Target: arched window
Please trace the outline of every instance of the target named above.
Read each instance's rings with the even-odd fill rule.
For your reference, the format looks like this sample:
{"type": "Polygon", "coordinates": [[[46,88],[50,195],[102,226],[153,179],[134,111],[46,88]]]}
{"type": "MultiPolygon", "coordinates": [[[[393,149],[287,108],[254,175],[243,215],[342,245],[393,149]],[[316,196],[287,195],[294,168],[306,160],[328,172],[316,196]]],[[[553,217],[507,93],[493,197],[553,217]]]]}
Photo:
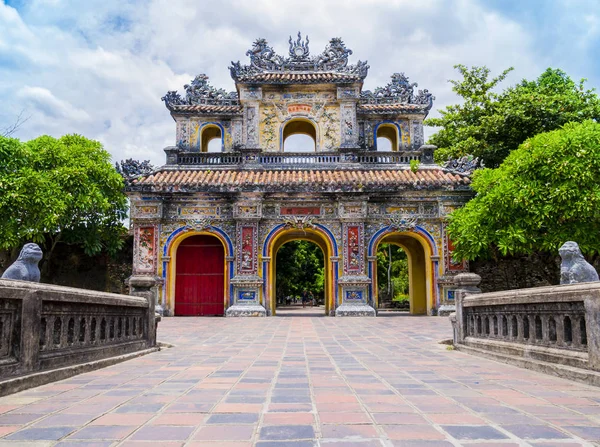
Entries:
{"type": "Polygon", "coordinates": [[[201,152],[221,152],[223,148],[222,147],[222,134],[221,129],[219,126],[212,124],[208,124],[203,127],[201,133],[201,152]]]}
{"type": "Polygon", "coordinates": [[[376,138],[376,145],[377,151],[398,151],[398,130],[396,126],[389,123],[385,123],[381,124],[377,127],[376,138]]]}
{"type": "Polygon", "coordinates": [[[288,122],[283,129],[282,136],[282,146],[284,152],[315,152],[317,136],[316,129],[313,123],[305,119],[295,119],[288,122]]]}

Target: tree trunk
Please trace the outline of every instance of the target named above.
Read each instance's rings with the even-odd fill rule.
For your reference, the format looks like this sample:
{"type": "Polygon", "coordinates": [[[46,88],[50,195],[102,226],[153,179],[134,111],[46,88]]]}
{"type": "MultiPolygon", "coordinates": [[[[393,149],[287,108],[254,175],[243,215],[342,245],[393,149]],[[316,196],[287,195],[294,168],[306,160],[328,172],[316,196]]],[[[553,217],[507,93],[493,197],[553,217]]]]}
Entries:
{"type": "Polygon", "coordinates": [[[389,244],[388,247],[388,267],[387,274],[388,278],[387,290],[388,298],[389,300],[393,300],[392,281],[391,272],[392,274],[392,253],[391,244],[389,244]]]}

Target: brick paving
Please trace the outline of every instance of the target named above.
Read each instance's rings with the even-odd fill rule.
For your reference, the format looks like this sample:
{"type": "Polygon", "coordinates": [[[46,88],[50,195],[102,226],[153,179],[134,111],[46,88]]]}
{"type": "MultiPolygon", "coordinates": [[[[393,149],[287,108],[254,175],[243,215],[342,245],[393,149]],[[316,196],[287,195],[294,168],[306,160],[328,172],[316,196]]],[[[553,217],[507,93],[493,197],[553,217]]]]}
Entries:
{"type": "Polygon", "coordinates": [[[398,316],[371,318],[319,318],[319,309],[287,311],[296,316],[262,319],[188,318],[164,318],[159,327],[159,340],[174,344],[173,348],[59,382],[0,398],[0,446],[163,446],[248,447],[325,446],[338,447],[487,445],[496,447],[516,445],[549,446],[600,445],[600,389],[448,350],[437,342],[450,337],[451,329],[447,318],[398,316]]]}

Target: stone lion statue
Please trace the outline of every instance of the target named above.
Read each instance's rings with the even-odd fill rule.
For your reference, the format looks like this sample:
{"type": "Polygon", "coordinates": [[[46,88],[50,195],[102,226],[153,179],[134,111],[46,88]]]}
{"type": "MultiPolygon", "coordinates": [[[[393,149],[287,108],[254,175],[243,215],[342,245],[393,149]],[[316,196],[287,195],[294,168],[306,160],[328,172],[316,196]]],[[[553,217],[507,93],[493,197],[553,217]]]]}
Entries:
{"type": "Polygon", "coordinates": [[[42,251],[38,245],[34,243],[27,243],[22,249],[17,260],[11,265],[7,269],[3,274],[1,278],[6,279],[27,281],[36,282],[40,282],[40,271],[38,265],[43,256],[42,251]]]}
{"type": "Polygon", "coordinates": [[[594,267],[585,260],[581,252],[577,243],[572,241],[569,241],[560,246],[559,253],[562,259],[561,268],[561,284],[572,284],[586,282],[599,281],[599,276],[594,267]]]}

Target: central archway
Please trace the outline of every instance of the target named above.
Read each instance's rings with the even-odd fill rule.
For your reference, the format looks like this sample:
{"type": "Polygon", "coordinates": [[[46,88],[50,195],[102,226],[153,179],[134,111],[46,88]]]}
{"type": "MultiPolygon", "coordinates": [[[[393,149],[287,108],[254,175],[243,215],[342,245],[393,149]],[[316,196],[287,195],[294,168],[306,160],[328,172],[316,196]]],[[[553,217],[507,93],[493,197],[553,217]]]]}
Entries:
{"type": "Polygon", "coordinates": [[[331,310],[335,308],[335,293],[337,273],[337,262],[333,262],[332,258],[337,256],[337,247],[334,246],[333,238],[327,234],[324,230],[318,226],[311,228],[289,228],[284,225],[281,225],[273,230],[266,240],[263,250],[263,256],[270,260],[264,272],[266,303],[270,310],[272,315],[276,315],[276,255],[281,246],[288,242],[296,240],[302,240],[311,242],[315,244],[322,250],[324,257],[324,309],[325,315],[329,315],[331,310]]]}

